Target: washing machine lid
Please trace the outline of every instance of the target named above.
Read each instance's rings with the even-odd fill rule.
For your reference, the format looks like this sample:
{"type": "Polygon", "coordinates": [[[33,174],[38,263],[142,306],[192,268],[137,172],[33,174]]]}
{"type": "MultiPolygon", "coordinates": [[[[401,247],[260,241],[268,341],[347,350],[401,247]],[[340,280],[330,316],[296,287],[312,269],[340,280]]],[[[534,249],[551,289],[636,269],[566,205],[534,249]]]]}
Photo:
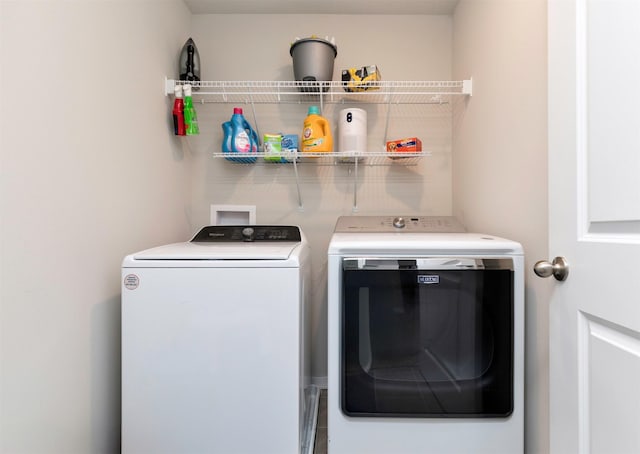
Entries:
{"type": "Polygon", "coordinates": [[[149,249],[133,254],[132,258],[136,261],[169,260],[175,261],[190,260],[288,260],[303,240],[299,227],[293,226],[244,226],[208,226],[201,229],[189,242],[175,243],[149,249]]]}
{"type": "Polygon", "coordinates": [[[455,217],[427,216],[346,216],[339,218],[328,248],[329,255],[370,254],[413,256],[423,255],[455,255],[466,254],[495,256],[496,255],[523,255],[523,249],[519,243],[492,235],[477,233],[469,233],[455,217]]]}
{"type": "Polygon", "coordinates": [[[417,257],[430,255],[439,256],[451,256],[470,255],[474,256],[519,255],[523,254],[522,246],[516,242],[495,236],[478,233],[334,233],[329,244],[328,255],[382,255],[386,256],[393,255],[417,257]]]}

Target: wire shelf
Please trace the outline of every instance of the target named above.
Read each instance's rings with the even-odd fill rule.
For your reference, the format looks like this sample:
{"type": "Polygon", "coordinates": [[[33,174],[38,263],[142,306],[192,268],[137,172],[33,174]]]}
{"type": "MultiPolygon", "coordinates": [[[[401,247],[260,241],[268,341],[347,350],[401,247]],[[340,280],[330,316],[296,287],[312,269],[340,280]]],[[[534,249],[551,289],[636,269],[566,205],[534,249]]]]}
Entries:
{"type": "Polygon", "coordinates": [[[428,152],[421,151],[419,152],[406,152],[402,153],[398,152],[391,153],[387,152],[340,152],[330,153],[290,152],[292,153],[282,152],[276,155],[263,152],[245,153],[235,153],[215,152],[211,154],[215,158],[223,158],[228,161],[240,164],[290,164],[294,163],[301,164],[326,165],[347,164],[352,164],[356,162],[362,165],[377,166],[382,166],[399,165],[406,166],[417,165],[422,157],[432,155],[428,152]]]}
{"type": "Polygon", "coordinates": [[[361,86],[362,91],[348,91],[350,83],[339,81],[318,82],[314,81],[199,81],[191,82],[165,79],[165,95],[173,95],[175,86],[189,83],[194,87],[193,98],[203,103],[251,103],[255,104],[274,103],[325,103],[329,104],[350,103],[407,104],[445,104],[450,96],[472,96],[472,80],[452,81],[381,81],[369,82],[361,86]]]}

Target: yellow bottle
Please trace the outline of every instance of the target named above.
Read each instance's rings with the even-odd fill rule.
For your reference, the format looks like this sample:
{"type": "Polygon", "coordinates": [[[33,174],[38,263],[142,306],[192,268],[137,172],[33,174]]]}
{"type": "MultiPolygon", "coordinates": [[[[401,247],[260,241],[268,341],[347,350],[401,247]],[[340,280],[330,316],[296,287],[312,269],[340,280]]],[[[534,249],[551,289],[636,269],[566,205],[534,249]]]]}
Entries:
{"type": "Polygon", "coordinates": [[[319,111],[317,106],[309,106],[308,114],[304,121],[302,136],[302,152],[310,152],[308,153],[318,152],[331,153],[333,150],[333,140],[328,121],[323,117],[319,115],[319,111]]]}

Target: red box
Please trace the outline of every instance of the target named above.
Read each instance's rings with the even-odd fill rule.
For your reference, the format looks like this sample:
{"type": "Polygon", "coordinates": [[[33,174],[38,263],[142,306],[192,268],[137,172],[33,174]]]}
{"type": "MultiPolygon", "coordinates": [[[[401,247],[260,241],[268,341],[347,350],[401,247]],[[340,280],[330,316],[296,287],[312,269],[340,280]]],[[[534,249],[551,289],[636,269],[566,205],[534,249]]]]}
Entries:
{"type": "Polygon", "coordinates": [[[410,138],[405,138],[393,141],[387,141],[386,146],[387,152],[392,153],[422,152],[422,142],[416,137],[412,137],[410,138]]]}

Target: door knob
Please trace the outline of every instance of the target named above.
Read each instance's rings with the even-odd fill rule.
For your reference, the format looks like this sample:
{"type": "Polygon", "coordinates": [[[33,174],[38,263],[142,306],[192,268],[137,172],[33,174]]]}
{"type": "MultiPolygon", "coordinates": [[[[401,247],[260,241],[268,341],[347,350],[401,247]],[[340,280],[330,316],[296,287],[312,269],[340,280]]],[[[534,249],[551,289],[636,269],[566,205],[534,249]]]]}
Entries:
{"type": "Polygon", "coordinates": [[[537,276],[545,278],[552,276],[559,281],[563,281],[567,279],[569,272],[569,267],[568,263],[564,257],[555,257],[551,263],[545,260],[536,262],[534,266],[534,271],[537,276]]]}

